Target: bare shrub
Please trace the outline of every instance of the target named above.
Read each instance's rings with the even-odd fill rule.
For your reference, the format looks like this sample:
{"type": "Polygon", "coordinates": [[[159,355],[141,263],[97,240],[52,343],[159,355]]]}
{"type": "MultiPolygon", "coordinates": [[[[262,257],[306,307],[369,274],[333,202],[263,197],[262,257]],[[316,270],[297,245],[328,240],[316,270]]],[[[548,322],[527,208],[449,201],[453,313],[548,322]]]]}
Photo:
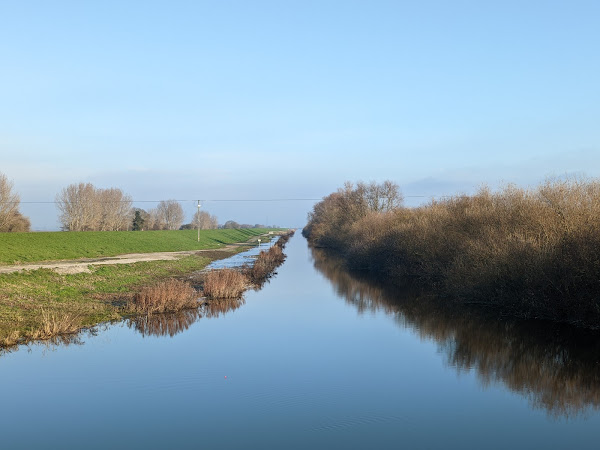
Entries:
{"type": "Polygon", "coordinates": [[[364,269],[400,284],[416,284],[454,301],[500,306],[505,311],[523,317],[544,317],[577,324],[600,324],[600,260],[597,253],[600,248],[600,180],[549,180],[536,189],[522,189],[508,185],[497,193],[483,187],[476,195],[452,197],[417,208],[398,208],[385,212],[371,211],[356,217],[347,224],[340,225],[339,218],[330,210],[339,211],[339,191],[316,205],[303,232],[314,245],[334,248],[341,252],[352,267],[364,269]]]}
{"type": "Polygon", "coordinates": [[[274,245],[267,251],[261,251],[254,263],[247,271],[248,274],[253,283],[260,284],[270,276],[274,272],[276,268],[284,262],[285,258],[281,246],[274,245]]]}
{"type": "Polygon", "coordinates": [[[237,298],[242,295],[245,290],[248,286],[249,282],[248,278],[241,272],[233,269],[221,269],[208,272],[205,277],[203,290],[206,297],[211,298],[237,298]]]}
{"type": "Polygon", "coordinates": [[[174,279],[170,279],[150,286],[143,287],[134,297],[131,309],[137,312],[152,313],[175,312],[187,308],[192,308],[198,306],[198,295],[194,288],[188,283],[174,279]]]}

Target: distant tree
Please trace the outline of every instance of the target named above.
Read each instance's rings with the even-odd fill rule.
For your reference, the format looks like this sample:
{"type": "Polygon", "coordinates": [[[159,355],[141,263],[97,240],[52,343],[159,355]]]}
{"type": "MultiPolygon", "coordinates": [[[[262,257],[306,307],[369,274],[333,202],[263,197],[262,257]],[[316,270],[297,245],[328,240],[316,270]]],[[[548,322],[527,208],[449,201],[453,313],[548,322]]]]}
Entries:
{"type": "Polygon", "coordinates": [[[131,196],[124,194],[119,188],[109,188],[96,190],[96,202],[98,203],[99,223],[97,228],[101,231],[111,231],[128,230],[131,222],[132,208],[132,200],[131,196]]]}
{"type": "Polygon", "coordinates": [[[31,223],[28,217],[23,216],[19,211],[14,216],[12,221],[7,231],[12,232],[29,232],[31,228],[31,223]]]}
{"type": "Polygon", "coordinates": [[[30,231],[30,224],[29,219],[23,216],[19,211],[20,199],[18,194],[13,191],[13,184],[4,174],[0,173],[0,232],[5,232],[30,231]]]}
{"type": "Polygon", "coordinates": [[[211,215],[205,211],[196,211],[192,220],[191,228],[198,229],[198,228],[203,229],[214,229],[218,228],[218,220],[216,216],[211,215]]]}
{"type": "Polygon", "coordinates": [[[60,212],[59,216],[63,230],[72,231],[110,231],[127,230],[131,221],[132,201],[130,196],[125,194],[119,188],[97,189],[90,183],[70,184],[56,195],[57,206],[60,212]]]}
{"type": "Polygon", "coordinates": [[[157,214],[158,218],[163,225],[163,229],[171,230],[175,230],[179,229],[183,222],[184,218],[184,211],[180,204],[175,200],[166,200],[159,203],[157,207],[157,214]]]}
{"type": "Polygon", "coordinates": [[[232,220],[229,220],[223,224],[223,226],[224,229],[238,229],[240,228],[240,224],[232,220]]]}
{"type": "Polygon", "coordinates": [[[70,231],[86,231],[96,229],[99,221],[99,216],[95,199],[95,187],[90,183],[80,183],[78,184],[72,184],[61,190],[56,197],[57,208],[59,209],[59,220],[61,221],[63,230],[70,231]]]}
{"type": "Polygon", "coordinates": [[[135,231],[142,231],[144,228],[145,221],[142,215],[142,212],[138,209],[136,209],[134,214],[134,218],[132,224],[132,230],[135,231]]]}

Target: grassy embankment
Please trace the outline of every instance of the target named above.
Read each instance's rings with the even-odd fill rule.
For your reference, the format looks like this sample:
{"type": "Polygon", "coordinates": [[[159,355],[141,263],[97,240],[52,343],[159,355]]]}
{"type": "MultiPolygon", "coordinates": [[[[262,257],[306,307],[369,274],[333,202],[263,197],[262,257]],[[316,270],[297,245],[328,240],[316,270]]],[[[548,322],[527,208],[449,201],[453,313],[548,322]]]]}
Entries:
{"type": "Polygon", "coordinates": [[[457,196],[416,208],[396,208],[385,213],[370,211],[358,196],[347,190],[340,190],[317,204],[303,233],[313,245],[334,249],[340,253],[349,267],[368,271],[374,275],[394,281],[398,285],[411,285],[449,301],[495,307],[500,313],[529,318],[542,318],[594,328],[600,327],[600,181],[550,181],[532,190],[509,187],[493,193],[484,188],[473,196],[457,196]]]}
{"type": "MultiPolygon", "coordinates": [[[[62,332],[67,332],[108,320],[117,319],[132,311],[128,306],[136,293],[147,285],[174,277],[180,277],[203,268],[214,258],[227,256],[237,250],[228,253],[191,255],[174,261],[158,261],[119,265],[89,266],[91,272],[65,275],[46,269],[0,274],[0,347],[32,339],[43,339],[62,332]]],[[[265,229],[201,231],[201,242],[197,243],[197,232],[193,230],[177,231],[127,232],[35,233],[0,234],[0,261],[23,262],[77,258],[111,256],[127,252],[137,253],[219,248],[228,244],[256,240],[257,235],[270,231],[265,229]]]]}
{"type": "Polygon", "coordinates": [[[231,243],[244,242],[252,237],[270,231],[266,229],[229,229],[225,230],[200,230],[200,242],[197,241],[197,230],[126,232],[70,232],[0,233],[0,264],[13,264],[34,262],[115,256],[120,254],[180,251],[219,248],[231,243]]]}

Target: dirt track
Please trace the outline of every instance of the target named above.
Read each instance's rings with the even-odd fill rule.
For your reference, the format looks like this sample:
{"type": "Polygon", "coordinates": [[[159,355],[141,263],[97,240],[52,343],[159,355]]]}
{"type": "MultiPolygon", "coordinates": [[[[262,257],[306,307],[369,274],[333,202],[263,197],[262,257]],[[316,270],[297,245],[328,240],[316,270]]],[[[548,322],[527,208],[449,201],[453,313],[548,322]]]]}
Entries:
{"type": "Polygon", "coordinates": [[[128,264],[145,261],[174,260],[189,255],[206,252],[227,252],[243,244],[233,244],[217,249],[195,250],[188,251],[168,252],[142,253],[126,254],[108,257],[62,261],[33,263],[29,264],[5,266],[0,266],[0,274],[16,272],[23,270],[34,270],[42,268],[50,269],[62,274],[70,274],[86,272],[90,272],[89,266],[101,265],[124,264],[128,264]]]}

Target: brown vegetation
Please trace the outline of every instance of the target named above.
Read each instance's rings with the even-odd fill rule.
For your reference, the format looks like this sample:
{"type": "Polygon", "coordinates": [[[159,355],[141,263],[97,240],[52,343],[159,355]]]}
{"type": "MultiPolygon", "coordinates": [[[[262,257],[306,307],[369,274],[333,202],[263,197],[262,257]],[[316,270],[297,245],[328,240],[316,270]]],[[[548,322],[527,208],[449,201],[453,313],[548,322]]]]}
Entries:
{"type": "Polygon", "coordinates": [[[19,212],[20,198],[18,194],[13,191],[13,184],[4,174],[0,173],[0,232],[25,232],[30,231],[30,222],[28,218],[24,216],[19,212]]]}
{"type": "Polygon", "coordinates": [[[173,312],[198,306],[198,295],[195,289],[187,283],[176,279],[169,279],[156,284],[142,288],[135,296],[131,308],[133,311],[151,314],[156,313],[173,312]]]}
{"type": "Polygon", "coordinates": [[[266,251],[261,251],[255,261],[254,265],[246,269],[245,272],[252,282],[258,286],[260,286],[270,277],[274,274],[276,269],[284,262],[286,257],[282,250],[295,231],[291,230],[279,237],[278,241],[266,251]]]}
{"type": "Polygon", "coordinates": [[[212,299],[219,298],[239,298],[249,285],[249,281],[246,275],[235,269],[221,269],[211,271],[206,274],[203,288],[205,296],[212,299]]]}
{"type": "Polygon", "coordinates": [[[41,310],[42,320],[42,324],[40,328],[33,331],[31,334],[32,339],[40,340],[49,339],[57,335],[70,334],[77,332],[81,327],[80,318],[72,314],[52,312],[45,310],[41,310]]]}
{"type": "Polygon", "coordinates": [[[600,181],[548,181],[533,191],[509,186],[495,193],[485,188],[472,196],[459,196],[411,209],[398,207],[384,212],[369,210],[352,189],[341,190],[316,205],[303,232],[314,245],[333,248],[341,252],[350,266],[393,280],[398,284],[410,284],[423,287],[445,298],[465,303],[476,303],[498,306],[505,312],[524,317],[542,317],[587,326],[600,327],[600,257],[600,181]]]}

